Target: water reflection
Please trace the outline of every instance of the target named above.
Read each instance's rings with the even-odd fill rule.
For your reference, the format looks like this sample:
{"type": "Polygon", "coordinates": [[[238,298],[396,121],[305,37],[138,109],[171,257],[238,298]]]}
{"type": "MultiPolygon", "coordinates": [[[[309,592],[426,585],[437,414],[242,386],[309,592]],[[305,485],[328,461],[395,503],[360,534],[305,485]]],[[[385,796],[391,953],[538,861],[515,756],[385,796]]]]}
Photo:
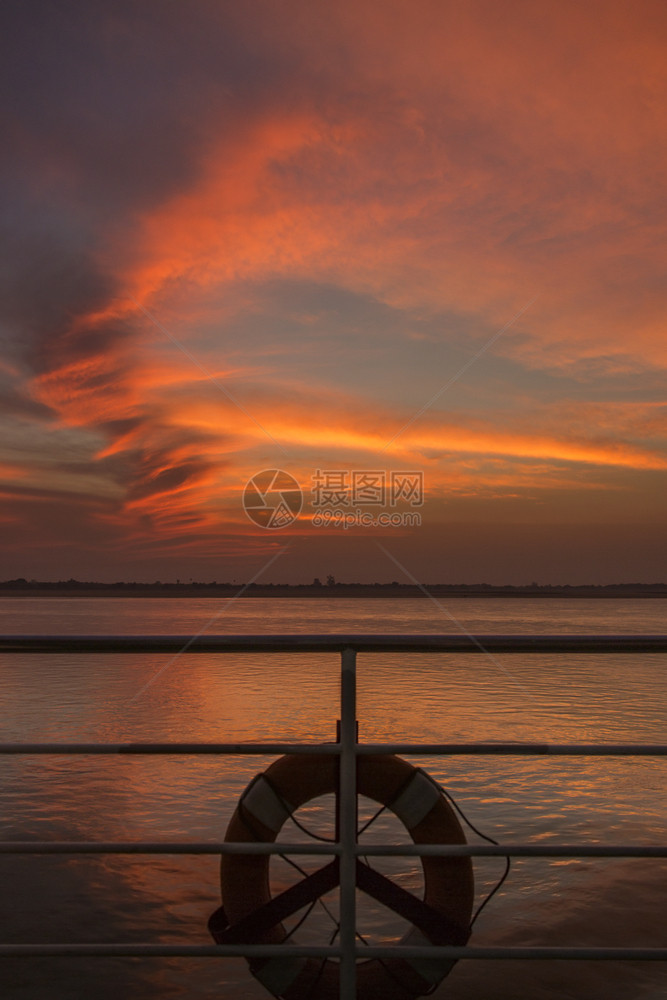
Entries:
{"type": "MultiPolygon", "coordinates": [[[[3,740],[215,740],[220,741],[333,740],[338,716],[338,657],[319,655],[200,655],[181,656],[136,702],[131,699],[166,662],[163,656],[5,657],[0,674],[3,740]]],[[[663,741],[665,715],[664,657],[503,657],[503,664],[533,696],[529,700],[484,656],[360,656],[358,712],[363,741],[545,740],[550,742],[663,741]]],[[[4,811],[0,824],[3,839],[220,839],[242,790],[269,758],[164,757],[32,757],[3,759],[0,766],[4,811]]],[[[216,858],[73,857],[3,858],[0,873],[11,908],[2,918],[3,940],[142,940],[208,943],[205,920],[219,902],[216,858]]],[[[665,831],[664,762],[648,758],[451,758],[414,758],[450,790],[475,824],[499,840],[661,842],[665,831]]],[[[614,943],[624,931],[638,944],[663,944],[658,906],[667,885],[665,866],[633,861],[515,861],[510,883],[476,926],[476,943],[614,943]]],[[[106,997],[259,997],[268,995],[247,976],[244,962],[75,961],[7,962],[9,996],[56,1000],[91,994],[106,997]]],[[[436,994],[455,1000],[578,997],[665,995],[667,984],[658,969],[530,963],[517,967],[460,963],[436,994]]],[[[216,601],[40,600],[0,601],[3,631],[192,633],[215,613],[216,601]]],[[[427,601],[261,601],[237,602],[215,629],[228,632],[355,631],[454,631],[427,601]]],[[[464,601],[455,613],[470,631],[547,632],[664,631],[664,602],[464,601]]],[[[363,904],[367,932],[383,940],[396,932],[395,922],[372,904],[363,904]]],[[[376,862],[407,886],[419,886],[419,867],[405,860],[376,862]]],[[[502,863],[491,859],[475,863],[479,899],[493,885],[502,863]]],[[[327,803],[314,803],[308,820],[326,824],[327,803]]],[[[393,836],[390,817],[378,819],[377,836],[393,836]]]]}

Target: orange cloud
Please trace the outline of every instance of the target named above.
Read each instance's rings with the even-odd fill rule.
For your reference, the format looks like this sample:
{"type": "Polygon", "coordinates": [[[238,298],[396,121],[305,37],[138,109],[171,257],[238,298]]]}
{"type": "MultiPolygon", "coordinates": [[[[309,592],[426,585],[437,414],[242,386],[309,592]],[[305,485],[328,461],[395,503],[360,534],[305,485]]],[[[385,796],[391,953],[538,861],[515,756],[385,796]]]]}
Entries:
{"type": "MultiPolygon", "coordinates": [[[[318,370],[308,371],[297,336],[286,344],[276,332],[270,351],[245,343],[243,321],[253,314],[253,285],[279,280],[331,285],[405,314],[403,337],[410,339],[414,317],[455,315],[495,330],[537,294],[537,302],[493,348],[520,372],[546,368],[583,385],[602,364],[607,375],[667,366],[661,260],[662,220],[655,207],[663,190],[665,62],[662,41],[666,18],[664,5],[646,1],[636,12],[621,2],[572,6],[518,2],[508,10],[489,0],[454,6],[428,0],[412,6],[343,2],[332,5],[301,5],[298,21],[287,29],[270,4],[255,30],[280,47],[289,33],[299,69],[281,94],[232,110],[224,124],[200,112],[206,142],[197,147],[183,181],[128,211],[108,232],[95,254],[95,263],[116,282],[107,299],[72,316],[31,384],[32,395],[69,426],[98,428],[104,440],[96,459],[123,492],[122,523],[178,538],[242,517],[229,506],[257,465],[278,462],[272,437],[291,452],[289,460],[307,482],[311,461],[427,464],[434,488],[474,492],[597,487],[604,469],[665,470],[665,416],[657,406],[582,403],[579,398],[537,408],[529,390],[504,412],[429,411],[384,449],[411,414],[408,403],[369,403],[356,395],[322,387],[318,370]],[[183,337],[207,371],[221,381],[246,378],[242,412],[145,317],[137,303],[183,337]],[[304,374],[288,384],[280,352],[304,363],[304,374]],[[211,333],[211,316],[220,316],[220,333],[211,333]],[[586,480],[578,474],[583,466],[596,468],[586,480]],[[304,72],[311,89],[295,86],[304,72]]],[[[404,373],[388,364],[386,399],[404,373]]],[[[374,359],[383,361],[381,340],[374,359]]]]}
{"type": "Polygon", "coordinates": [[[578,357],[628,353],[628,336],[635,356],[666,363],[658,257],[662,227],[651,206],[661,194],[663,153],[659,119],[667,83],[660,34],[665,28],[664,8],[649,2],[646,18],[618,3],[569,9],[567,18],[559,5],[514,7],[512,18],[490,3],[474,3],[453,13],[441,4],[423,3],[406,15],[398,7],[341,4],[335,12],[305,11],[294,44],[310,42],[309,58],[340,87],[325,91],[316,112],[308,100],[291,112],[259,117],[209,150],[198,185],[147,215],[132,248],[133,268],[124,278],[133,296],[167,298],[179,280],[192,288],[224,285],[245,276],[300,275],[370,291],[388,303],[468,310],[499,324],[538,292],[538,305],[520,326],[530,336],[516,347],[510,337],[499,347],[533,365],[564,364],[578,357]],[[364,102],[354,100],[330,59],[339,46],[346,54],[357,88],[363,80],[364,102]],[[333,50],[310,45],[316,23],[320,37],[336,41],[333,50]]]}

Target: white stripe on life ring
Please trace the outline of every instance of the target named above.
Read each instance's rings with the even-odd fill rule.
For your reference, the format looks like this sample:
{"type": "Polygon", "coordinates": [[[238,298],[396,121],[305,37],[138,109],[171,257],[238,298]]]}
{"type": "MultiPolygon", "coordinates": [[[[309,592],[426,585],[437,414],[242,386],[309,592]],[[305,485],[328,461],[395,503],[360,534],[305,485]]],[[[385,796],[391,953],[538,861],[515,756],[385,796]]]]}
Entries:
{"type": "Polygon", "coordinates": [[[281,996],[289,987],[303,970],[305,963],[304,958],[287,957],[271,958],[260,967],[253,970],[253,976],[271,993],[275,996],[281,996]]]}
{"type": "MultiPolygon", "coordinates": [[[[433,985],[439,984],[442,980],[450,963],[446,960],[425,958],[421,959],[410,958],[405,961],[427,982],[433,985]]],[[[417,946],[429,946],[433,943],[415,927],[401,940],[400,945],[417,946]]]]}
{"type": "Polygon", "coordinates": [[[408,785],[388,807],[393,811],[409,830],[413,828],[426,817],[441,797],[441,792],[432,779],[422,769],[417,769],[408,785]]]}
{"type": "Polygon", "coordinates": [[[256,819],[273,832],[278,832],[294,810],[288,803],[278,796],[269,782],[260,774],[247,790],[242,799],[243,807],[256,819]]]}

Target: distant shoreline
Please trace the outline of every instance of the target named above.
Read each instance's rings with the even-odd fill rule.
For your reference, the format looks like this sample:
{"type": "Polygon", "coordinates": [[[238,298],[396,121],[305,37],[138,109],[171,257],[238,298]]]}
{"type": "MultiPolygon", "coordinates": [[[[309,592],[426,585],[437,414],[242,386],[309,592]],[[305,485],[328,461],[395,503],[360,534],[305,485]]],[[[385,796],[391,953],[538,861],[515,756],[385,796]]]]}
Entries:
{"type": "Polygon", "coordinates": [[[0,597],[5,598],[166,598],[214,598],[225,600],[239,596],[245,598],[303,598],[312,599],[366,598],[371,599],[422,598],[431,597],[473,599],[524,598],[547,599],[622,599],[667,598],[667,584],[639,585],[504,587],[489,586],[426,585],[427,595],[416,586],[397,584],[340,584],[315,586],[311,585],[251,585],[244,590],[243,585],[185,584],[138,585],[134,584],[68,584],[16,583],[12,581],[0,586],[0,597]]]}

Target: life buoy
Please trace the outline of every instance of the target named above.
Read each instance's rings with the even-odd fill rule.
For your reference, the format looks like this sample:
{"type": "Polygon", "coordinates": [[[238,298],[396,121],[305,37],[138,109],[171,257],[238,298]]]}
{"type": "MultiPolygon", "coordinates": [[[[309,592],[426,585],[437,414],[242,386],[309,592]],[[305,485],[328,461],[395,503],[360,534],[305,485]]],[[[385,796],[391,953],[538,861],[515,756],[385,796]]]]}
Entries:
{"type": "MultiPolygon", "coordinates": [[[[337,756],[325,755],[292,755],[280,758],[248,785],[228,826],[224,841],[246,843],[273,842],[289,815],[314,798],[338,791],[337,756]]],[[[416,844],[447,844],[466,843],[456,815],[437,785],[424,771],[395,756],[385,755],[358,756],[357,792],[387,807],[401,820],[416,844]]],[[[468,939],[474,892],[471,858],[467,857],[426,857],[421,858],[424,882],[423,902],[396,888],[397,907],[415,924],[401,940],[400,944],[465,944],[468,939]]],[[[288,935],[276,912],[269,881],[269,857],[265,855],[221,855],[221,889],[223,905],[212,917],[208,925],[217,943],[236,941],[279,945],[288,935]]],[[[419,960],[395,959],[362,961],[357,964],[357,998],[372,1000],[407,1000],[429,993],[448,973],[456,961],[437,959],[419,960]]],[[[335,961],[286,957],[250,960],[251,973],[275,996],[291,1000],[339,1000],[339,967],[335,961]]],[[[305,881],[310,900],[337,886],[336,860],[305,881]]],[[[389,880],[359,862],[357,885],[380,900],[389,880]]]]}

